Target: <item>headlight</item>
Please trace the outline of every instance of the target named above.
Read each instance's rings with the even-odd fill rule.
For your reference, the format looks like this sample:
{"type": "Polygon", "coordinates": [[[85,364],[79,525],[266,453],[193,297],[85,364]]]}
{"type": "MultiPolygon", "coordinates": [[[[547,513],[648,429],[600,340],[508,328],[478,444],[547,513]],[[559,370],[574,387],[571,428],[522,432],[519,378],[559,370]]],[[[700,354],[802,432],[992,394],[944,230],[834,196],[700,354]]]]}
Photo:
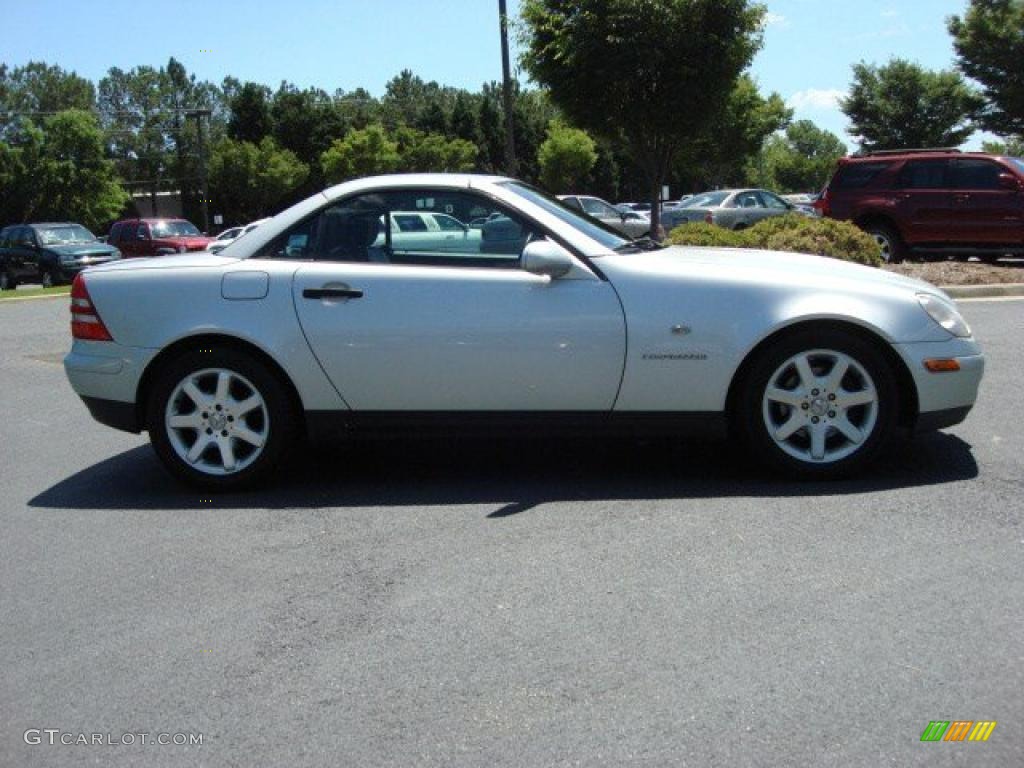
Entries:
{"type": "Polygon", "coordinates": [[[68,264],[72,263],[76,260],[76,256],[69,254],[60,254],[59,259],[60,263],[64,264],[68,264]]]}
{"type": "Polygon", "coordinates": [[[917,298],[921,306],[931,319],[947,331],[957,337],[971,337],[971,330],[954,306],[936,296],[928,294],[917,294],[917,298]]]}

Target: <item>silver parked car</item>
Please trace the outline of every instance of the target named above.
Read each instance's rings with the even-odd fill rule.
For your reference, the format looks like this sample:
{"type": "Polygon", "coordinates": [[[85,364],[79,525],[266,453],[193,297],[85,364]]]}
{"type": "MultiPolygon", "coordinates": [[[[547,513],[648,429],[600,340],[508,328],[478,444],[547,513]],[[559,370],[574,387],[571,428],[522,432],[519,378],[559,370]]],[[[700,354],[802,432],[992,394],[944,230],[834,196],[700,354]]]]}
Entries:
{"type": "Polygon", "coordinates": [[[561,195],[558,199],[573,209],[584,213],[632,238],[642,237],[650,234],[650,217],[645,213],[637,210],[624,212],[600,198],[583,195],[561,195]]]}
{"type": "Polygon", "coordinates": [[[676,208],[665,211],[662,216],[664,229],[668,231],[679,225],[695,222],[705,222],[734,230],[743,229],[770,217],[794,213],[809,216],[813,214],[788,202],[771,192],[759,189],[732,189],[707,192],[695,195],[685,200],[676,208]]]}
{"type": "Polygon", "coordinates": [[[121,261],[90,268],[76,277],[71,294],[73,347],[63,363],[72,386],[98,421],[133,433],[146,429],[158,456],[177,478],[211,489],[238,488],[267,477],[302,435],[484,427],[489,435],[583,428],[684,434],[697,430],[726,436],[779,469],[813,477],[835,476],[860,468],[902,429],[931,430],[962,422],[975,401],[985,362],[978,344],[950,298],[930,284],[876,269],[811,255],[662,246],[650,240],[632,240],[523,183],[502,177],[436,174],[363,178],[333,187],[278,215],[219,254],[197,253],[121,261]],[[444,237],[412,238],[390,222],[416,212],[476,223],[444,237]]]}

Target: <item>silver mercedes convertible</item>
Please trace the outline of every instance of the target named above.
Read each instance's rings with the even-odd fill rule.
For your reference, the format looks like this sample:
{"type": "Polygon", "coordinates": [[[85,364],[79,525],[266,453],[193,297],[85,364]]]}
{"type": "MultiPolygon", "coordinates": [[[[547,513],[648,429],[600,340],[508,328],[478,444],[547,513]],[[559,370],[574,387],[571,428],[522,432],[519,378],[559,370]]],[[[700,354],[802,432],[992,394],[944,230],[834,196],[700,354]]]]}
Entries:
{"type": "Polygon", "coordinates": [[[898,432],[932,430],[962,422],[975,401],[985,362],[978,344],[950,298],[931,284],[823,257],[749,250],[666,247],[646,239],[632,240],[515,179],[469,175],[401,175],[361,179],[335,186],[283,212],[219,252],[125,260],[88,269],[74,281],[71,297],[73,347],[64,362],[71,384],[98,422],[132,432],[147,431],[158,456],[175,477],[209,489],[236,489],[268,477],[296,440],[333,433],[381,435],[436,430],[505,434],[588,429],[623,435],[717,433],[784,472],[826,478],[863,468],[898,432]]]}

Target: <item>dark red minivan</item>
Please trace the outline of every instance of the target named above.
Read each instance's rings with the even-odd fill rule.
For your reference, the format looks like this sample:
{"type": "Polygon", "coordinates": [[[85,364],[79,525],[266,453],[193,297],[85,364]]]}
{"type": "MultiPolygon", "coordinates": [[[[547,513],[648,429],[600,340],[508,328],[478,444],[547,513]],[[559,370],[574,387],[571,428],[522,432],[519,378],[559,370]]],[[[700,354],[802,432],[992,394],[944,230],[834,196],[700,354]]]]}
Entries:
{"type": "Polygon", "coordinates": [[[108,239],[108,243],[117,247],[125,257],[158,256],[205,250],[214,239],[202,234],[193,224],[183,219],[130,219],[117,222],[112,226],[108,239]]]}
{"type": "Polygon", "coordinates": [[[1004,255],[1024,253],[1024,159],[947,149],[929,150],[879,151],[843,158],[815,207],[828,217],[852,221],[877,239],[884,261],[897,262],[912,254],[936,258],[951,256],[964,259],[973,255],[989,261],[1004,255]]]}

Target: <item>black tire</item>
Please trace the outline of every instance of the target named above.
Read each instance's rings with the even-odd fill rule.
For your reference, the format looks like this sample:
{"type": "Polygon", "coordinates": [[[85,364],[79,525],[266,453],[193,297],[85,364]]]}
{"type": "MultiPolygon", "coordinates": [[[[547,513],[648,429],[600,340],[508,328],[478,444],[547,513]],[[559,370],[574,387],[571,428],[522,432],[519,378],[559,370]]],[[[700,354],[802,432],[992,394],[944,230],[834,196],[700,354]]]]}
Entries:
{"type": "MultiPolygon", "coordinates": [[[[226,346],[190,350],[165,363],[156,373],[146,405],[146,423],[153,448],[166,469],[176,478],[192,486],[213,492],[234,491],[256,486],[269,478],[301,434],[301,414],[286,383],[273,371],[251,354],[226,346]],[[245,467],[231,474],[214,475],[197,468],[179,455],[172,441],[165,418],[169,401],[180,383],[189,375],[212,369],[222,369],[243,377],[262,398],[266,408],[266,436],[259,454],[245,467]]],[[[219,454],[219,448],[210,447],[219,454]]]]}
{"type": "Polygon", "coordinates": [[[4,270],[0,272],[0,291],[14,290],[18,284],[9,271],[4,270]]]}
{"type": "Polygon", "coordinates": [[[59,281],[54,271],[49,268],[47,268],[42,271],[41,282],[43,288],[50,288],[59,284],[59,281]]]}
{"type": "Polygon", "coordinates": [[[885,224],[873,223],[864,227],[865,232],[877,240],[879,245],[883,262],[893,264],[902,263],[906,254],[906,249],[898,233],[891,227],[885,224]]]}
{"type": "MultiPolygon", "coordinates": [[[[855,473],[876,458],[897,433],[899,399],[895,374],[884,354],[871,342],[854,333],[839,329],[827,328],[819,331],[808,329],[793,332],[757,353],[741,381],[733,417],[733,429],[754,457],[789,475],[820,479],[835,479],[855,473]],[[764,400],[767,388],[780,368],[796,355],[817,350],[825,350],[843,354],[860,366],[873,382],[876,395],[873,426],[865,439],[854,447],[849,455],[830,461],[814,461],[793,456],[780,446],[770,433],[764,400]]],[[[833,406],[827,403],[828,390],[824,390],[822,397],[815,397],[814,408],[824,402],[829,410],[820,417],[829,436],[827,440],[838,449],[847,442],[837,427],[830,426],[826,417],[834,417],[833,406]]],[[[795,450],[801,442],[810,443],[810,423],[791,438],[795,450]]],[[[793,407],[792,412],[782,414],[780,422],[792,414],[810,419],[813,409],[793,407]]],[[[854,407],[845,412],[851,421],[866,414],[872,406],[864,406],[862,410],[854,407]]],[[[851,367],[851,374],[856,382],[857,372],[851,367]]],[[[774,405],[770,407],[786,409],[790,406],[774,405]]],[[[866,418],[859,427],[869,423],[866,418]]]]}

